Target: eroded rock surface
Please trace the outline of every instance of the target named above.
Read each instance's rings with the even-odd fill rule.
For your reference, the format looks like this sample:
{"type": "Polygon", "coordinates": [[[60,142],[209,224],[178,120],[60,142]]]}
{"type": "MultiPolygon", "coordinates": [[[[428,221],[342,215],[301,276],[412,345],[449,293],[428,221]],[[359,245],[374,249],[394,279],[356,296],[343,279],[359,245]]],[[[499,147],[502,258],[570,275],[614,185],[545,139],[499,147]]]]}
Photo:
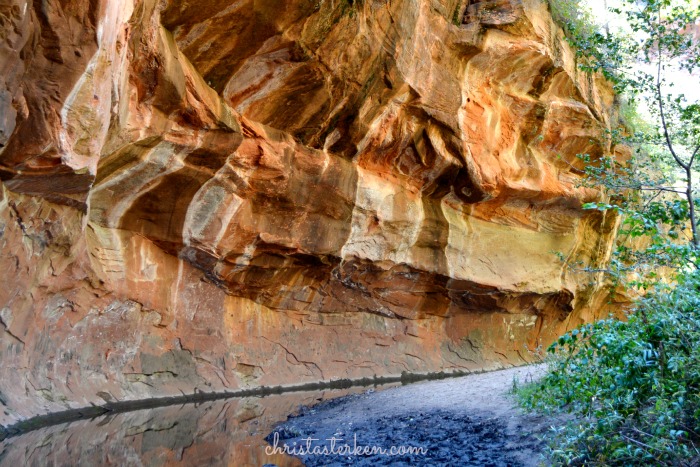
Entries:
{"type": "Polygon", "coordinates": [[[389,0],[201,0],[45,1],[7,0],[0,5],[0,179],[0,268],[5,276],[0,294],[0,423],[7,424],[36,414],[116,400],[385,374],[493,368],[520,363],[564,329],[602,312],[605,299],[598,278],[570,272],[554,254],[597,268],[608,260],[617,222],[613,216],[581,210],[581,203],[598,199],[601,194],[578,186],[583,174],[579,152],[596,157],[612,151],[604,131],[615,124],[612,90],[602,80],[577,72],[572,53],[541,0],[389,0]]]}

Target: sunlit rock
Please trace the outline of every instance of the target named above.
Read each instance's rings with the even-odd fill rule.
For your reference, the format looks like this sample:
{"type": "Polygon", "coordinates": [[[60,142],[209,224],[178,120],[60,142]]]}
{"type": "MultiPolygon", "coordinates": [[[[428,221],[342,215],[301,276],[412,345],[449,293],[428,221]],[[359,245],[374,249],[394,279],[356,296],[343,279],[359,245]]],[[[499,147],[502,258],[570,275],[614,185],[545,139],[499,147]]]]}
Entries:
{"type": "Polygon", "coordinates": [[[618,221],[612,215],[581,210],[582,203],[599,199],[600,193],[579,186],[584,169],[577,153],[597,157],[611,152],[605,130],[615,124],[612,89],[600,79],[577,72],[572,52],[541,0],[466,1],[462,0],[178,1],[131,0],[104,2],[14,0],[0,8],[0,179],[0,265],[4,278],[0,294],[0,422],[5,425],[36,414],[113,401],[196,392],[403,373],[487,369],[523,363],[562,330],[605,312],[606,298],[598,278],[566,269],[559,256],[595,268],[607,262],[618,221]]]}

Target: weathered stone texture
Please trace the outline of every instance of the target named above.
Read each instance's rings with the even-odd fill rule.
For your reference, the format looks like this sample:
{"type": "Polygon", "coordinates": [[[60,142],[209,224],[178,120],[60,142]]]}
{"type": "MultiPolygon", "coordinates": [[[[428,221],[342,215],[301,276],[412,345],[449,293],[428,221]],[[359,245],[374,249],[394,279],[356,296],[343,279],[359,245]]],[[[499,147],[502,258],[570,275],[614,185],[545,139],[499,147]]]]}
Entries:
{"type": "Polygon", "coordinates": [[[541,0],[388,0],[199,0],[47,1],[7,0],[0,4],[0,237],[3,286],[0,290],[0,423],[5,424],[39,413],[115,400],[394,373],[493,368],[528,361],[529,352],[569,327],[604,311],[599,279],[570,272],[552,252],[593,267],[607,262],[618,220],[580,207],[601,194],[578,186],[583,174],[579,152],[596,157],[611,151],[604,132],[614,124],[612,90],[602,80],[577,72],[573,55],[541,0]]]}

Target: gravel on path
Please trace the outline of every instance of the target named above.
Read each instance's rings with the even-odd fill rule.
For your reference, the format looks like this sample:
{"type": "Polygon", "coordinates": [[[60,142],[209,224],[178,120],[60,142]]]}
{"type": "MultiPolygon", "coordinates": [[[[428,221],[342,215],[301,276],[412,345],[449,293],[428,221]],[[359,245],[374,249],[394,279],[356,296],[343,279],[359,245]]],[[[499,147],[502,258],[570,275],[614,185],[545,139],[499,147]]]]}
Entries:
{"type": "Polygon", "coordinates": [[[458,378],[417,383],[375,392],[371,391],[328,401],[302,410],[277,427],[266,437],[271,449],[285,450],[301,459],[307,467],[356,465],[363,466],[387,465],[396,466],[428,465],[433,466],[536,466],[548,464],[543,456],[544,442],[540,439],[552,423],[552,418],[526,413],[519,408],[512,393],[514,383],[520,385],[534,380],[544,375],[545,367],[538,365],[478,374],[458,378]]]}

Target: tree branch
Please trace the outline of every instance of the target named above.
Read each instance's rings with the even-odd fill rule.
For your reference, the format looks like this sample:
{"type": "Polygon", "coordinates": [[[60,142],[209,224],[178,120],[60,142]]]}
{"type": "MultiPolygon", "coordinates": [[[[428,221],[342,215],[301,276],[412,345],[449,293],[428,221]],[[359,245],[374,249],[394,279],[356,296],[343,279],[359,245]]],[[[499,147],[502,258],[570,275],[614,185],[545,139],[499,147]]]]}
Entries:
{"type": "MultiPolygon", "coordinates": [[[[660,45],[659,43],[659,56],[657,70],[656,88],[660,114],[660,116],[666,144],[677,164],[681,166],[683,169],[688,170],[689,165],[686,165],[676,153],[673,146],[670,136],[668,132],[668,127],[665,115],[663,103],[663,97],[661,87],[661,75],[662,63],[660,45]]],[[[659,22],[660,20],[660,12],[659,14],[659,22]]]]}
{"type": "Polygon", "coordinates": [[[692,154],[689,162],[689,166],[692,166],[694,161],[696,157],[700,151],[700,145],[698,145],[695,149],[692,154]]]}

